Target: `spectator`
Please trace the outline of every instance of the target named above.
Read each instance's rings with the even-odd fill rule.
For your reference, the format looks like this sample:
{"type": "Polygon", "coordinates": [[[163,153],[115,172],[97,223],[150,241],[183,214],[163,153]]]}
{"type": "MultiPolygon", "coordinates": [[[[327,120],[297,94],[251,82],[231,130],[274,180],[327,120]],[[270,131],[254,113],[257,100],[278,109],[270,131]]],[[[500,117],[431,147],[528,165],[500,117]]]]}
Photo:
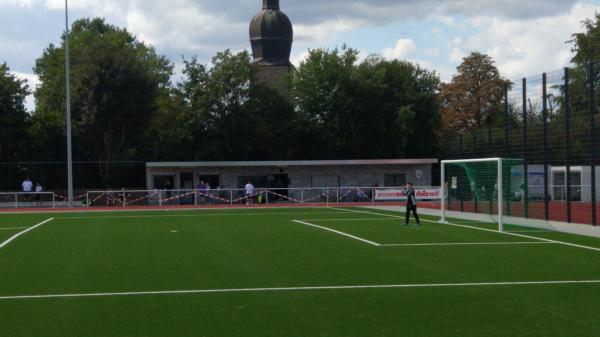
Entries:
{"type": "Polygon", "coordinates": [[[205,186],[207,201],[207,202],[209,205],[213,204],[213,197],[211,193],[211,188],[210,183],[207,182],[205,186]]]}
{"type": "Polygon", "coordinates": [[[366,196],[364,192],[359,188],[357,188],[356,193],[356,198],[358,202],[363,202],[366,198],[366,196]]]}
{"type": "Polygon", "coordinates": [[[41,193],[43,192],[43,188],[41,184],[38,182],[37,184],[36,182],[35,193],[36,191],[35,198],[35,199],[38,205],[39,206],[41,202],[41,193]]]}
{"type": "Polygon", "coordinates": [[[205,204],[206,203],[207,189],[207,185],[204,181],[200,181],[200,182],[198,185],[198,189],[200,197],[200,202],[201,204],[205,204]]]}
{"type": "Polygon", "coordinates": [[[33,189],[33,185],[32,181],[28,178],[27,178],[23,181],[22,186],[22,192],[25,193],[25,199],[28,201],[30,201],[30,193],[31,193],[33,189]]]}
{"type": "Polygon", "coordinates": [[[245,188],[245,196],[247,200],[247,204],[249,205],[253,203],[253,198],[255,186],[249,181],[246,185],[245,188]]]}

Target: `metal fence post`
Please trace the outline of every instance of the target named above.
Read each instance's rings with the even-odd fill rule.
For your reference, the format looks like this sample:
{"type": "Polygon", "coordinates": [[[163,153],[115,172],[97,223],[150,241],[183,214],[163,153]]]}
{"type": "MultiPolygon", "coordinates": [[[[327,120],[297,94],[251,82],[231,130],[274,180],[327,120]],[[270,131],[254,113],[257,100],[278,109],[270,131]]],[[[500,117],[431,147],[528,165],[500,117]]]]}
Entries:
{"type": "Polygon", "coordinates": [[[523,92],[523,135],[524,165],[523,184],[524,188],[522,192],[523,192],[523,214],[524,218],[529,218],[529,211],[528,178],[529,174],[528,165],[528,155],[529,157],[528,149],[528,120],[527,97],[527,82],[526,78],[523,78],[522,86],[523,92]]]}
{"type": "Polygon", "coordinates": [[[510,153],[509,134],[510,125],[509,116],[509,101],[508,94],[509,84],[505,82],[504,87],[504,149],[507,157],[510,153]]]}
{"type": "Polygon", "coordinates": [[[493,154],[493,148],[492,143],[493,139],[492,130],[490,126],[488,129],[488,153],[487,157],[495,157],[493,154]]]}
{"type": "Polygon", "coordinates": [[[544,208],[545,220],[547,221],[550,219],[549,214],[549,201],[550,197],[549,192],[549,172],[548,168],[549,164],[548,133],[548,109],[547,102],[548,98],[547,91],[547,75],[545,72],[543,75],[543,143],[544,141],[543,150],[544,176],[544,208]]]}
{"type": "Polygon", "coordinates": [[[565,140],[566,148],[565,152],[566,170],[567,195],[566,199],[567,205],[567,222],[570,223],[572,222],[572,211],[571,207],[572,205],[571,201],[572,197],[571,184],[571,159],[570,124],[570,92],[569,88],[570,76],[570,69],[565,67],[564,74],[564,95],[565,105],[564,109],[565,115],[565,140]]]}
{"type": "Polygon", "coordinates": [[[15,207],[15,209],[18,209],[18,195],[16,192],[14,195],[15,207]]]}
{"type": "Polygon", "coordinates": [[[595,161],[597,144],[596,143],[596,138],[595,113],[596,115],[595,98],[596,91],[595,84],[596,76],[594,63],[590,62],[588,78],[589,76],[589,101],[590,135],[590,159],[591,179],[592,221],[592,226],[597,226],[597,201],[596,172],[595,161]]]}

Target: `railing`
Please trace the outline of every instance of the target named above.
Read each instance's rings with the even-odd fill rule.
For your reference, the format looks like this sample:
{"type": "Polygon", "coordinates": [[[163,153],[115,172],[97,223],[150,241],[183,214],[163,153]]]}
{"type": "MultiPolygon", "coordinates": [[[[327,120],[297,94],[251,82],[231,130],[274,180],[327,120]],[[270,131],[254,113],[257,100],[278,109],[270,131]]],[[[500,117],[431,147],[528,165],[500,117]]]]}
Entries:
{"type": "MultiPolygon", "coordinates": [[[[318,204],[323,205],[349,203],[376,203],[386,201],[402,201],[402,197],[395,198],[387,196],[383,201],[381,191],[395,191],[400,192],[403,188],[373,187],[341,187],[337,188],[325,187],[323,188],[259,188],[252,190],[249,195],[245,189],[212,189],[154,190],[125,190],[89,191],[86,196],[86,204],[90,207],[98,207],[169,206],[184,205],[195,206],[260,205],[295,204],[303,205],[318,204]]],[[[420,187],[416,190],[431,191],[439,191],[439,187],[420,187]]],[[[419,199],[428,200],[436,199],[435,195],[419,199]]]]}
{"type": "Polygon", "coordinates": [[[11,192],[7,193],[0,193],[0,208],[12,208],[16,209],[23,208],[53,208],[57,207],[57,195],[53,192],[11,192]]]}
{"type": "MultiPolygon", "coordinates": [[[[256,205],[284,205],[288,204],[307,205],[371,204],[380,204],[386,202],[398,202],[406,199],[400,195],[404,188],[398,187],[326,187],[322,188],[256,188],[251,195],[246,195],[246,189],[214,189],[210,190],[198,189],[163,190],[132,190],[82,191],[75,194],[74,207],[162,207],[185,206],[230,206],[251,204],[256,205]]],[[[45,208],[60,208],[67,207],[66,197],[54,192],[29,193],[17,192],[0,193],[0,209],[45,208]]],[[[439,187],[416,187],[420,201],[438,201],[440,196],[435,194],[439,187]]],[[[548,191],[555,201],[563,201],[566,197],[566,190],[564,186],[551,186],[548,191]]],[[[585,186],[573,185],[572,201],[577,203],[581,200],[578,193],[585,186]]],[[[539,196],[532,192],[535,186],[531,185],[529,194],[530,200],[543,200],[543,193],[539,196]]]]}

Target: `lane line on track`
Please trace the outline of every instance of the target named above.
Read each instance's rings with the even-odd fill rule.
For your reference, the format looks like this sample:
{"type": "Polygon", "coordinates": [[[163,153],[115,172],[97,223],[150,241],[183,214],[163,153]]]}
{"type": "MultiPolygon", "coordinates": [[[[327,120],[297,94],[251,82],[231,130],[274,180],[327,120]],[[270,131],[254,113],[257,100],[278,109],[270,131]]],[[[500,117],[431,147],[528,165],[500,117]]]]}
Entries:
{"type": "Polygon", "coordinates": [[[34,300],[37,299],[54,299],[85,298],[110,297],[152,296],[165,295],[208,294],[247,293],[293,292],[310,291],[356,290],[383,289],[440,288],[494,287],[535,286],[586,285],[600,285],[600,280],[567,280],[565,281],[533,281],[511,282],[466,283],[448,283],[414,284],[376,285],[325,286],[287,287],[259,288],[206,289],[187,290],[151,291],[125,292],[87,293],[71,294],[24,295],[12,296],[0,296],[0,301],[34,300]]]}
{"type": "Polygon", "coordinates": [[[44,225],[45,224],[50,222],[54,220],[54,218],[50,218],[46,220],[26,229],[14,235],[7,240],[1,243],[0,244],[0,249],[4,248],[5,247],[13,241],[19,237],[35,229],[44,225]]]}
{"type": "MultiPolygon", "coordinates": [[[[518,237],[542,241],[572,247],[600,252],[600,248],[593,247],[560,241],[548,239],[532,236],[520,234],[509,232],[502,232],[495,230],[477,227],[446,222],[445,224],[451,226],[476,230],[518,237]]],[[[389,214],[366,211],[351,210],[347,209],[347,212],[359,213],[377,215],[401,219],[404,219],[404,217],[389,214]]],[[[434,223],[438,223],[440,222],[428,220],[422,220],[423,222],[434,223]]],[[[342,210],[346,209],[332,207],[331,209],[342,210]]]]}

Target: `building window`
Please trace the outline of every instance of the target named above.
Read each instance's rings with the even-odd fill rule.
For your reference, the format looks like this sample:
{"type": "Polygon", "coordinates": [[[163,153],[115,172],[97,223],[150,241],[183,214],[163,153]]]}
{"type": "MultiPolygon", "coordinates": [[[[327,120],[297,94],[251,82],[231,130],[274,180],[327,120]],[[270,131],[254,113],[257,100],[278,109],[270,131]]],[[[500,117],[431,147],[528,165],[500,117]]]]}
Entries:
{"type": "Polygon", "coordinates": [[[317,188],[321,188],[340,187],[340,179],[339,175],[335,174],[332,174],[328,175],[312,175],[311,178],[311,187],[317,188]]]}
{"type": "Polygon", "coordinates": [[[265,174],[264,176],[239,176],[238,179],[238,188],[244,188],[247,183],[251,182],[254,187],[257,188],[267,188],[268,186],[268,178],[265,174]]]}
{"type": "Polygon", "coordinates": [[[385,177],[385,186],[388,187],[397,187],[404,186],[406,183],[406,174],[386,174],[385,177]]]}

